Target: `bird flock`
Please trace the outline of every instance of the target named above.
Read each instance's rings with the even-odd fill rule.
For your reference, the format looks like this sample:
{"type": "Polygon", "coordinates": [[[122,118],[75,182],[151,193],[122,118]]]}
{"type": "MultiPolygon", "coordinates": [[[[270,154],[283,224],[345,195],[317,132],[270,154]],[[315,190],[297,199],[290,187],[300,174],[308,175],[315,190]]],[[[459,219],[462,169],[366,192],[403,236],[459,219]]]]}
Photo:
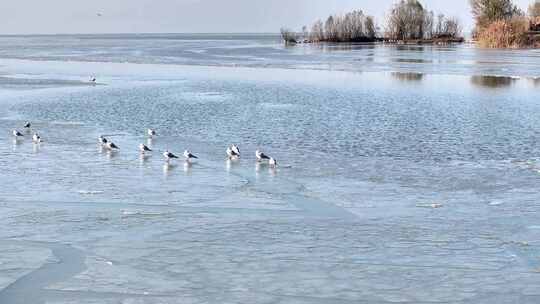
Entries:
{"type": "MultiPolygon", "coordinates": [[[[267,155],[260,150],[256,150],[255,154],[257,162],[267,162],[269,166],[274,168],[277,167],[277,160],[274,158],[267,155]]],[[[226,152],[227,159],[232,160],[240,159],[241,155],[239,145],[233,144],[227,147],[226,152]]],[[[118,151],[120,149],[115,143],[101,135],[98,138],[98,142],[100,146],[110,151],[118,151]]],[[[167,163],[174,159],[178,159],[181,158],[168,150],[165,150],[162,155],[167,163]]],[[[190,162],[194,159],[198,159],[198,156],[194,155],[190,150],[184,150],[183,155],[186,162],[190,162]]],[[[150,153],[154,151],[142,142],[139,146],[139,152],[142,154],[150,153]]],[[[32,142],[37,144],[42,142],[41,136],[35,131],[32,137],[32,142]]],[[[24,137],[23,133],[16,129],[12,130],[13,137],[17,140],[24,137]]],[[[157,137],[157,132],[153,129],[147,129],[147,136],[150,138],[157,137]]],[[[30,133],[32,124],[26,121],[23,127],[26,133],[30,133]]]]}

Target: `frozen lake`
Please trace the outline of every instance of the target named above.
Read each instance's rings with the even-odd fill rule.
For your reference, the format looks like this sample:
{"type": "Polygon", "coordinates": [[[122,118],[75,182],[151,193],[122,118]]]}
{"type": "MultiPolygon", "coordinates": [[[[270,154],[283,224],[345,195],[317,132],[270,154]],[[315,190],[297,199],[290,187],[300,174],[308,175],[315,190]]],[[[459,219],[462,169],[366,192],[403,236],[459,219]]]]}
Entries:
{"type": "Polygon", "coordinates": [[[540,52],[531,50],[509,51],[478,50],[472,47],[316,46],[281,47],[273,36],[225,35],[122,35],[118,36],[48,36],[0,37],[0,221],[5,228],[0,231],[0,303],[7,303],[540,303],[540,52]],[[13,140],[10,130],[20,128],[29,119],[45,141],[34,145],[28,132],[22,140],[13,140]],[[160,155],[166,148],[178,154],[190,149],[201,158],[190,165],[181,160],[166,164],[160,155]],[[257,147],[279,160],[277,170],[254,161],[257,147]],[[236,142],[243,152],[240,161],[226,161],[225,148],[236,142]],[[121,148],[116,154],[103,150],[96,141],[103,134],[121,148]],[[156,151],[143,157],[137,151],[138,143],[146,143],[156,151]],[[155,128],[160,135],[151,140],[144,135],[147,127],[155,128]],[[98,77],[96,86],[87,81],[91,75],[98,77]]]}

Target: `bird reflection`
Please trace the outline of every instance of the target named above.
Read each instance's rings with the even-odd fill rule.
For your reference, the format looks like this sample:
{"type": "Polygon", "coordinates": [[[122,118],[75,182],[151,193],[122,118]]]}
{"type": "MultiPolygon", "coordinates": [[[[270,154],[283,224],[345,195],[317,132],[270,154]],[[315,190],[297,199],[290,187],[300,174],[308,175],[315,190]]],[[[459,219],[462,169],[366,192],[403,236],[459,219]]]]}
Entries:
{"type": "Polygon", "coordinates": [[[16,149],[17,151],[18,146],[22,143],[22,141],[16,138],[14,138],[12,142],[14,152],[16,149]]]}
{"type": "Polygon", "coordinates": [[[38,153],[40,151],[41,145],[40,143],[33,143],[33,148],[32,146],[33,153],[38,153]]]}
{"type": "Polygon", "coordinates": [[[173,169],[176,168],[176,165],[172,164],[169,162],[165,162],[163,166],[163,173],[165,178],[169,177],[173,169]]]}
{"type": "Polygon", "coordinates": [[[113,159],[117,156],[117,152],[114,150],[109,150],[106,152],[106,156],[108,160],[112,160],[113,159]]]}
{"type": "Polygon", "coordinates": [[[232,166],[232,162],[231,159],[227,159],[226,162],[226,171],[229,172],[230,172],[232,166]]]}
{"type": "Polygon", "coordinates": [[[191,175],[192,171],[192,168],[193,164],[191,162],[187,161],[185,161],[183,166],[184,172],[185,174],[190,175],[191,175]]]}
{"type": "Polygon", "coordinates": [[[143,153],[140,153],[139,158],[140,163],[141,165],[145,163],[150,157],[151,156],[143,153]]]}

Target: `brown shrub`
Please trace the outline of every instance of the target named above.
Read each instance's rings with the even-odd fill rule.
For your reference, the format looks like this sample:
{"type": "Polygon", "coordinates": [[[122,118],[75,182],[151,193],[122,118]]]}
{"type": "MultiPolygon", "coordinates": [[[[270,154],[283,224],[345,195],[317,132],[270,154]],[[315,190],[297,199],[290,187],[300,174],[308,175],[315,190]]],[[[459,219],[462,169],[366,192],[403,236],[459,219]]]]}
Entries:
{"type": "Polygon", "coordinates": [[[515,17],[508,20],[501,20],[493,22],[483,29],[478,30],[478,42],[481,47],[492,48],[521,48],[530,46],[531,42],[527,33],[529,29],[529,22],[527,18],[521,17],[515,17]]]}

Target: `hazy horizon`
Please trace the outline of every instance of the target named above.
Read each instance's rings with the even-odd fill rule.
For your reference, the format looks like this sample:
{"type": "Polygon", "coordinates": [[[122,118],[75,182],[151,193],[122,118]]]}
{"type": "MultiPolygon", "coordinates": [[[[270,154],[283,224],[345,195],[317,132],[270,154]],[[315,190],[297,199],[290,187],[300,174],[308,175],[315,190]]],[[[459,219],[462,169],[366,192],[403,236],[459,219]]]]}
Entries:
{"type": "MultiPolygon", "coordinates": [[[[383,26],[384,17],[395,1],[391,0],[372,1],[338,0],[333,1],[321,0],[298,0],[294,1],[276,0],[269,2],[259,2],[244,0],[219,1],[215,0],[163,0],[158,4],[149,0],[118,0],[112,3],[105,0],[95,0],[91,2],[77,2],[66,0],[54,0],[36,3],[31,0],[19,0],[21,1],[0,4],[0,17],[3,22],[0,33],[4,35],[53,34],[149,33],[276,33],[283,26],[299,30],[302,25],[309,25],[318,19],[324,19],[330,14],[342,13],[356,9],[362,9],[364,13],[374,16],[378,26],[383,26]]],[[[464,26],[465,31],[469,31],[473,23],[468,0],[460,0],[454,3],[442,0],[427,0],[422,2],[428,9],[436,12],[458,17],[464,26]]],[[[532,0],[515,0],[517,5],[525,9],[532,0]]]]}

